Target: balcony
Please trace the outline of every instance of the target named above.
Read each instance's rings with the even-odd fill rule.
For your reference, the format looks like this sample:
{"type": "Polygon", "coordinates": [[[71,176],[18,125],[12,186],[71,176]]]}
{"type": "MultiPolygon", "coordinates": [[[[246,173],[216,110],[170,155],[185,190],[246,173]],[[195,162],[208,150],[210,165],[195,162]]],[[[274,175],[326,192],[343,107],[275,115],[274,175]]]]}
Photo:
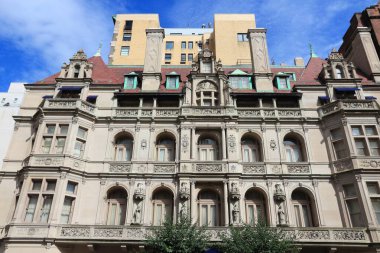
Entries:
{"type": "Polygon", "coordinates": [[[242,118],[281,118],[285,119],[294,118],[300,118],[303,116],[300,108],[290,108],[284,109],[270,108],[254,109],[242,108],[238,108],[237,111],[239,117],[242,118]]]}
{"type": "Polygon", "coordinates": [[[148,109],[136,108],[124,108],[118,107],[112,109],[112,116],[116,118],[169,118],[176,118],[179,116],[180,110],[179,108],[152,108],[148,109]]]}
{"type": "Polygon", "coordinates": [[[324,117],[342,110],[347,111],[359,111],[359,112],[363,111],[367,112],[376,111],[380,110],[376,102],[372,100],[358,100],[348,99],[346,100],[340,100],[330,103],[319,108],[319,113],[321,117],[324,117]]]}
{"type": "Polygon", "coordinates": [[[333,163],[334,172],[337,173],[352,170],[359,169],[368,170],[372,169],[376,170],[380,170],[380,158],[376,157],[372,157],[368,156],[369,157],[350,157],[338,160],[334,162],[333,163]]]}
{"type": "MultiPolygon", "coordinates": [[[[129,242],[144,241],[151,232],[153,227],[139,226],[117,226],[95,225],[29,225],[13,224],[7,226],[4,232],[4,238],[19,239],[27,241],[32,240],[53,240],[57,242],[69,242],[80,241],[85,243],[94,242],[99,242],[99,240],[111,242],[129,242]]],[[[316,243],[325,244],[341,244],[343,245],[348,243],[357,244],[364,246],[370,243],[369,236],[365,228],[284,228],[285,236],[303,244],[312,244],[316,243]]],[[[210,235],[212,241],[220,241],[220,234],[226,232],[228,228],[223,227],[205,228],[210,235]]]]}
{"type": "Polygon", "coordinates": [[[70,110],[78,110],[82,111],[91,115],[95,115],[96,106],[80,99],[73,99],[59,98],[56,98],[52,99],[46,99],[44,102],[43,109],[44,111],[48,111],[55,110],[53,111],[61,110],[65,110],[63,111],[70,110]]]}

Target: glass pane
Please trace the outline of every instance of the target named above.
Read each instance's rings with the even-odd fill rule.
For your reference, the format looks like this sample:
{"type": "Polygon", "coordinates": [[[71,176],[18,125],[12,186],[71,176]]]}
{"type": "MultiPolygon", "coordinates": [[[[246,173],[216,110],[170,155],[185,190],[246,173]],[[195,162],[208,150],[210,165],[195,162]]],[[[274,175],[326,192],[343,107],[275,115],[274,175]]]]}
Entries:
{"type": "Polygon", "coordinates": [[[43,152],[45,153],[49,153],[50,151],[51,146],[52,142],[52,137],[44,137],[43,140],[43,152]]]}
{"type": "Polygon", "coordinates": [[[258,150],[254,148],[252,150],[252,160],[250,161],[255,162],[259,161],[259,159],[258,150]]]}
{"type": "Polygon", "coordinates": [[[209,150],[209,159],[207,160],[212,161],[217,160],[215,159],[216,157],[216,150],[212,148],[210,149],[209,150]]]}
{"type": "Polygon", "coordinates": [[[243,157],[243,162],[250,162],[249,153],[249,149],[244,149],[243,152],[244,156],[243,157]]]}
{"type": "Polygon", "coordinates": [[[76,188],[77,184],[73,182],[68,182],[67,185],[66,192],[70,194],[75,194],[76,190],[76,188]]]}
{"type": "Polygon", "coordinates": [[[217,218],[216,207],[215,205],[211,205],[210,208],[210,225],[212,226],[216,226],[217,224],[217,218]]]}
{"type": "Polygon", "coordinates": [[[208,224],[208,210],[207,205],[202,205],[201,208],[201,226],[207,226],[208,224]]]}
{"type": "Polygon", "coordinates": [[[380,199],[376,198],[371,198],[372,205],[376,216],[377,222],[379,225],[380,223],[380,199]]]}
{"type": "Polygon", "coordinates": [[[365,145],[365,141],[366,140],[362,139],[355,138],[355,143],[357,154],[358,155],[365,155],[367,154],[365,145]]]}
{"type": "Polygon", "coordinates": [[[116,203],[111,203],[110,206],[110,210],[108,224],[111,225],[115,225],[116,211],[117,206],[116,203]]]}
{"type": "Polygon", "coordinates": [[[378,184],[377,182],[367,182],[367,186],[369,194],[380,194],[378,184]]]}
{"type": "Polygon", "coordinates": [[[155,225],[161,225],[162,223],[162,206],[161,204],[157,204],[155,210],[155,225]]]}
{"type": "Polygon", "coordinates": [[[49,195],[45,196],[44,195],[44,200],[42,210],[41,208],[41,212],[40,221],[44,223],[47,223],[50,213],[52,202],[53,196],[49,195]]]}
{"type": "Polygon", "coordinates": [[[369,144],[371,151],[371,155],[379,156],[380,154],[379,144],[379,140],[377,139],[369,139],[369,144]]]}
{"type": "Polygon", "coordinates": [[[34,215],[36,208],[38,197],[37,195],[29,195],[29,201],[28,206],[26,211],[25,222],[32,222],[33,220],[34,215]]]}
{"type": "Polygon", "coordinates": [[[56,186],[56,181],[54,180],[47,180],[46,192],[47,191],[54,191],[56,186]]]}
{"type": "Polygon", "coordinates": [[[126,147],[126,154],[125,159],[126,161],[130,161],[132,156],[132,149],[130,147],[126,147]]]}
{"type": "Polygon", "coordinates": [[[376,127],[374,126],[366,126],[365,129],[366,135],[370,136],[377,135],[376,127]]]}
{"type": "Polygon", "coordinates": [[[87,131],[86,129],[80,128],[78,130],[77,137],[81,138],[82,139],[86,139],[87,131]]]}
{"type": "Polygon", "coordinates": [[[292,152],[291,149],[287,148],[286,149],[286,158],[287,162],[292,162],[293,160],[292,152]]]}
{"type": "Polygon", "coordinates": [[[265,221],[264,218],[263,207],[260,205],[256,205],[257,213],[257,220],[260,221],[265,221]]]}
{"type": "Polygon", "coordinates": [[[177,79],[179,77],[167,77],[166,86],[167,89],[176,89],[176,85],[177,79]]]}
{"type": "Polygon", "coordinates": [[[159,161],[165,161],[165,149],[161,149],[163,148],[159,149],[159,161]]]}
{"type": "Polygon", "coordinates": [[[346,199],[348,197],[355,197],[356,195],[356,190],[354,185],[352,184],[348,184],[350,185],[343,185],[343,187],[346,199]]]}
{"type": "Polygon", "coordinates": [[[288,89],[287,84],[287,79],[285,78],[278,78],[278,88],[281,89],[288,89]]]}
{"type": "Polygon", "coordinates": [[[331,137],[333,141],[338,140],[343,138],[343,133],[340,128],[335,129],[331,130],[331,137]]]}
{"type": "Polygon", "coordinates": [[[302,205],[303,218],[305,227],[309,227],[311,226],[310,221],[308,206],[306,205],[302,205]]]}
{"type": "Polygon", "coordinates": [[[126,208],[126,204],[121,203],[120,205],[119,216],[119,225],[124,225],[125,223],[126,208]]]}
{"type": "Polygon", "coordinates": [[[362,130],[360,126],[353,126],[351,127],[352,131],[352,135],[354,136],[358,136],[363,135],[362,130]]]}
{"type": "Polygon", "coordinates": [[[302,227],[302,223],[300,209],[299,205],[295,205],[294,207],[295,209],[295,213],[296,223],[297,227],[302,227]]]}
{"type": "Polygon", "coordinates": [[[247,223],[253,225],[254,223],[254,206],[252,205],[248,205],[247,216],[247,223]]]}
{"type": "Polygon", "coordinates": [[[336,154],[336,158],[339,159],[340,159],[344,158],[348,156],[347,151],[345,147],[344,140],[341,140],[333,142],[334,149],[336,154]]]}
{"type": "Polygon", "coordinates": [[[55,150],[57,154],[61,154],[63,153],[66,139],[66,137],[58,137],[56,141],[56,145],[55,149],[57,150],[55,150]]]}
{"type": "Polygon", "coordinates": [[[32,190],[40,190],[42,185],[42,180],[32,180],[32,190]]]}
{"type": "Polygon", "coordinates": [[[201,149],[200,152],[200,160],[205,161],[207,160],[207,150],[205,149],[201,149]]]}
{"type": "Polygon", "coordinates": [[[55,125],[47,125],[46,132],[48,134],[54,134],[55,130],[55,125]]]}
{"type": "Polygon", "coordinates": [[[84,148],[84,143],[80,141],[77,140],[75,143],[74,151],[74,155],[78,157],[82,157],[84,148]]]}
{"type": "Polygon", "coordinates": [[[60,134],[63,135],[67,135],[68,129],[68,125],[60,125],[60,134]]]}
{"type": "Polygon", "coordinates": [[[74,199],[73,198],[65,197],[64,201],[61,216],[61,220],[60,218],[61,223],[65,224],[69,223],[69,221],[71,213],[73,202],[74,199]]]}
{"type": "Polygon", "coordinates": [[[361,216],[361,214],[359,204],[357,199],[352,199],[354,200],[348,200],[346,201],[348,210],[351,218],[352,226],[357,227],[362,225],[361,216]]]}

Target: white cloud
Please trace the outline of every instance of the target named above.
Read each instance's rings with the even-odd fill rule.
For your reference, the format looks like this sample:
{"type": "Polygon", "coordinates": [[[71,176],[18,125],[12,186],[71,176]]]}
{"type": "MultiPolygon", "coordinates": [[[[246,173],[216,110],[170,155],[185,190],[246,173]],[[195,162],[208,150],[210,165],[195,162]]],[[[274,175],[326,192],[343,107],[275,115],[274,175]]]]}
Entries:
{"type": "Polygon", "coordinates": [[[36,59],[30,64],[38,64],[34,69],[29,66],[25,69],[33,69],[30,77],[44,77],[34,73],[53,73],[58,71],[61,64],[69,59],[78,49],[83,48],[89,57],[93,55],[101,41],[105,46],[103,52],[103,57],[107,59],[109,41],[111,40],[113,26],[111,15],[103,5],[93,3],[96,1],[70,0],[33,0],[29,1],[21,0],[0,0],[0,37],[15,44],[18,49],[22,51],[25,55],[36,59]]]}

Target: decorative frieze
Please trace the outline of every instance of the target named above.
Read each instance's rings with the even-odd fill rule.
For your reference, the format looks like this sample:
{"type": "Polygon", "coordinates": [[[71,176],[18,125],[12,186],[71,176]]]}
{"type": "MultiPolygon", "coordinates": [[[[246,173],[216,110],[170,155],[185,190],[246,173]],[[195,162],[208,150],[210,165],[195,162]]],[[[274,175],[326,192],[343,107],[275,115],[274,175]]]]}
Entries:
{"type": "Polygon", "coordinates": [[[352,170],[353,169],[353,165],[351,159],[343,159],[345,160],[340,160],[333,163],[333,165],[336,171],[339,172],[348,170],[352,170]]]}
{"type": "Polygon", "coordinates": [[[298,110],[278,110],[278,116],[281,117],[299,117],[301,116],[301,112],[298,110]]]}
{"type": "Polygon", "coordinates": [[[265,174],[265,166],[263,165],[243,165],[243,173],[252,174],[265,174]]]}
{"type": "Polygon", "coordinates": [[[179,114],[179,110],[177,109],[157,109],[156,112],[156,116],[165,117],[169,117],[178,116],[179,114]]]}
{"type": "Polygon", "coordinates": [[[95,228],[94,231],[94,237],[111,238],[121,238],[123,234],[123,229],[117,228],[95,228]]]}
{"type": "Polygon", "coordinates": [[[83,237],[88,238],[90,237],[90,227],[62,227],[61,230],[60,236],[64,237],[68,237],[83,238],[83,237]]]}
{"type": "Polygon", "coordinates": [[[380,160],[360,160],[359,165],[360,167],[365,168],[380,168],[380,160]]]}
{"type": "Polygon", "coordinates": [[[34,158],[34,162],[33,165],[42,166],[62,166],[63,164],[63,158],[54,158],[40,157],[36,157],[38,158],[34,158]]]}
{"type": "Polygon", "coordinates": [[[367,240],[366,235],[364,231],[352,230],[334,230],[333,232],[332,230],[333,238],[334,240],[353,241],[363,241],[367,240]]]}
{"type": "Polygon", "coordinates": [[[196,167],[196,171],[199,172],[211,173],[212,172],[223,172],[223,169],[222,164],[197,164],[196,167]]]}
{"type": "Polygon", "coordinates": [[[288,173],[295,174],[310,173],[310,166],[306,165],[289,165],[287,166],[288,170],[288,173]]]}
{"type": "Polygon", "coordinates": [[[134,117],[138,116],[138,110],[136,109],[116,109],[116,113],[115,111],[116,117],[134,117]]]}
{"type": "Polygon", "coordinates": [[[154,165],[154,172],[157,173],[175,173],[175,165],[154,165]]]}
{"type": "Polygon", "coordinates": [[[126,173],[131,172],[131,165],[129,164],[110,164],[109,172],[110,170],[110,172],[119,173],[126,173]]]}
{"type": "Polygon", "coordinates": [[[243,117],[260,117],[261,115],[260,110],[249,110],[239,109],[238,112],[238,116],[243,117]]]}

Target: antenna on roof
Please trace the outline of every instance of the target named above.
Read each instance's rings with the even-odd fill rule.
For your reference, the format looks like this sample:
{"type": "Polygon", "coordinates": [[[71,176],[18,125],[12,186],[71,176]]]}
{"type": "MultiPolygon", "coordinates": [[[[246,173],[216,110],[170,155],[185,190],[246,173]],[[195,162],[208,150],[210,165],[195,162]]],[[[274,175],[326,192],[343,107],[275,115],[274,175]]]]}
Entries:
{"type": "Polygon", "coordinates": [[[311,43],[309,43],[310,53],[310,57],[313,58],[318,57],[318,56],[314,51],[313,47],[311,43]]]}
{"type": "Polygon", "coordinates": [[[96,54],[93,56],[101,56],[101,52],[102,44],[101,42],[99,45],[99,49],[98,47],[96,54]]]}
{"type": "Polygon", "coordinates": [[[271,60],[271,65],[276,65],[274,57],[272,57],[271,60]]]}

